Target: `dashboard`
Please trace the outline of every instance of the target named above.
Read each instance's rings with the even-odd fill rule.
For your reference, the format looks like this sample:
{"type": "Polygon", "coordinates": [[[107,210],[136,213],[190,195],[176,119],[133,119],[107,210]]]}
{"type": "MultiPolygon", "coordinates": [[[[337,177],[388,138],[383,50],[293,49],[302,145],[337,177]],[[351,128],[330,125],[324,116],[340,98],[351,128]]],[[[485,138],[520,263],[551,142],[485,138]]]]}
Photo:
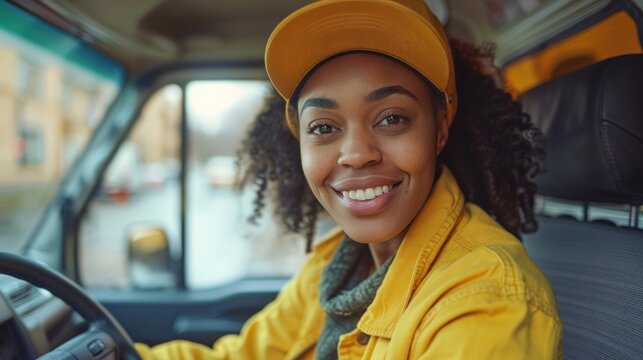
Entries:
{"type": "Polygon", "coordinates": [[[47,291],[36,287],[27,282],[4,275],[0,275],[0,359],[34,359],[54,349],[68,340],[87,330],[86,322],[66,304],[47,291]]]}

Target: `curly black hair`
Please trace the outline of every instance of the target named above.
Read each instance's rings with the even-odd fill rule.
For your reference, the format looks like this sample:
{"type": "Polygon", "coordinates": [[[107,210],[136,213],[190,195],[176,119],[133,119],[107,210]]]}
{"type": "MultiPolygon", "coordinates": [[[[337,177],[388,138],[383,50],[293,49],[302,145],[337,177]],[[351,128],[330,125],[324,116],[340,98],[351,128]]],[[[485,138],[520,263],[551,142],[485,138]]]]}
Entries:
{"type": "MultiPolygon", "coordinates": [[[[492,69],[494,47],[490,45],[478,47],[452,39],[451,46],[454,62],[459,105],[456,115],[449,129],[449,139],[438,160],[452,171],[460,186],[467,201],[477,204],[492,216],[506,229],[519,238],[521,233],[533,232],[538,228],[533,208],[536,189],[533,178],[542,171],[541,163],[544,156],[542,135],[522,110],[521,104],[513,99],[511,95],[498,86],[498,75],[492,69]]],[[[254,212],[250,219],[253,223],[262,215],[267,194],[274,190],[278,216],[287,230],[304,234],[307,240],[307,250],[311,246],[318,214],[323,209],[310,190],[303,173],[298,142],[288,128],[284,119],[285,102],[274,90],[266,100],[265,106],[252,125],[239,154],[245,169],[241,184],[254,183],[256,192],[254,212]]]]}

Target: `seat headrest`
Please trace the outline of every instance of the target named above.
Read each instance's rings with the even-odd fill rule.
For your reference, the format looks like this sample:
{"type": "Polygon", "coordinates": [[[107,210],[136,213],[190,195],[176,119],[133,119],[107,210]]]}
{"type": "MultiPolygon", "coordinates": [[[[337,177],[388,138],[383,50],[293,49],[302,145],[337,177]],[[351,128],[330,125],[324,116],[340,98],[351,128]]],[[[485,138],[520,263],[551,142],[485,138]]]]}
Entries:
{"type": "Polygon", "coordinates": [[[606,60],[548,82],[524,94],[522,99],[525,112],[529,114],[532,120],[542,131],[546,141],[546,173],[537,178],[538,194],[579,201],[643,204],[643,54],[621,56],[606,60]]]}

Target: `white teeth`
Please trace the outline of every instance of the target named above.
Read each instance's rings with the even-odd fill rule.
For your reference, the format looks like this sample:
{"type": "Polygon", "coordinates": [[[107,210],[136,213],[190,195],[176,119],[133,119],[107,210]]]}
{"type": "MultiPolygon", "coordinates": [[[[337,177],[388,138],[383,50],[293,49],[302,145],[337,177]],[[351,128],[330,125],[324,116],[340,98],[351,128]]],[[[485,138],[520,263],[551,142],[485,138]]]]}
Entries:
{"type": "Polygon", "coordinates": [[[367,188],[365,191],[365,198],[369,200],[375,198],[375,191],[371,188],[367,188]]]}
{"type": "Polygon", "coordinates": [[[342,191],[343,198],[348,198],[352,200],[360,200],[358,201],[370,200],[389,192],[392,187],[386,186],[378,186],[374,188],[359,189],[355,190],[346,191],[342,191]]]}

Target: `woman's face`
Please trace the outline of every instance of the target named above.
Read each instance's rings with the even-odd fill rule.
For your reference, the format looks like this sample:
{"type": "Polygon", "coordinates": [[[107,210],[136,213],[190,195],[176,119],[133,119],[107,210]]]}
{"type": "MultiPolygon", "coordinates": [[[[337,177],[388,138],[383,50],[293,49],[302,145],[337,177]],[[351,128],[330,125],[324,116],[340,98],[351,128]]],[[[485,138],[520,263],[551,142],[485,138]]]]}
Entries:
{"type": "Polygon", "coordinates": [[[407,227],[421,209],[432,187],[436,168],[436,157],[446,141],[448,129],[445,118],[440,110],[436,116],[433,108],[431,92],[427,84],[411,70],[395,61],[375,54],[355,53],[337,57],[320,66],[308,79],[301,90],[297,105],[299,118],[300,144],[303,170],[311,190],[326,210],[351,238],[362,243],[380,243],[403,235],[407,227]]]}

